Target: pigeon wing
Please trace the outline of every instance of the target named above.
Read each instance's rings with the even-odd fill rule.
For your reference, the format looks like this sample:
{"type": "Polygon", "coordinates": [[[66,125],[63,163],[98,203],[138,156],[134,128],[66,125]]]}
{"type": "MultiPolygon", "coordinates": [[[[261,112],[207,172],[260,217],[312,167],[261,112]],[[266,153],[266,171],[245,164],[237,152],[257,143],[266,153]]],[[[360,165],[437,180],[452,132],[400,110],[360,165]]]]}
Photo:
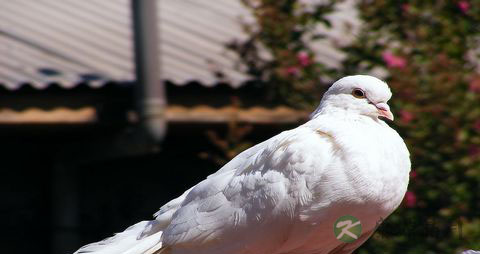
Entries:
{"type": "MultiPolygon", "coordinates": [[[[173,214],[180,208],[186,197],[189,193],[195,186],[186,191],[180,196],[170,201],[164,205],[154,214],[155,220],[151,223],[153,228],[147,227],[143,234],[144,235],[149,235],[163,229],[170,224],[173,214]]],[[[223,173],[237,170],[243,166],[251,157],[256,155],[258,152],[263,150],[270,140],[269,139],[250,148],[242,152],[235,157],[215,173],[207,177],[211,178],[223,173]]],[[[280,134],[281,135],[285,135],[287,132],[280,134]]]]}
{"type": "Polygon", "coordinates": [[[193,253],[201,253],[205,246],[204,253],[235,253],[247,248],[261,248],[267,251],[273,248],[278,248],[280,243],[284,243],[293,229],[293,220],[299,216],[298,212],[301,206],[306,206],[319,198],[312,185],[316,179],[320,179],[322,173],[328,164],[334,148],[330,138],[323,136],[309,128],[300,127],[290,131],[286,131],[252,148],[241,154],[218,172],[212,175],[192,188],[185,197],[178,209],[174,212],[170,223],[163,233],[163,246],[172,248],[191,249],[193,253]]]}

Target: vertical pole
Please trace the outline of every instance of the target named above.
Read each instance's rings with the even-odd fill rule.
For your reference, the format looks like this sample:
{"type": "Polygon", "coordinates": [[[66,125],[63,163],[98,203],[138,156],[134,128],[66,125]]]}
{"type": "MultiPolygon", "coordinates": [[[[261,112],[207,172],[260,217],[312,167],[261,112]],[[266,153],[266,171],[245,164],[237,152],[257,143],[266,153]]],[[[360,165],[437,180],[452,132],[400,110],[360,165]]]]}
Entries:
{"type": "Polygon", "coordinates": [[[160,73],[159,52],[157,20],[157,0],[131,0],[134,36],[135,59],[136,67],[136,96],[137,108],[144,127],[148,135],[156,141],[160,141],[163,138],[166,128],[164,113],[166,103],[165,92],[160,73]]]}
{"type": "Polygon", "coordinates": [[[79,247],[80,242],[78,229],[79,225],[79,219],[78,198],[76,168],[71,165],[69,166],[61,162],[56,162],[53,168],[52,191],[53,196],[52,199],[52,218],[53,226],[52,253],[56,254],[71,253],[77,248],[79,247]]]}

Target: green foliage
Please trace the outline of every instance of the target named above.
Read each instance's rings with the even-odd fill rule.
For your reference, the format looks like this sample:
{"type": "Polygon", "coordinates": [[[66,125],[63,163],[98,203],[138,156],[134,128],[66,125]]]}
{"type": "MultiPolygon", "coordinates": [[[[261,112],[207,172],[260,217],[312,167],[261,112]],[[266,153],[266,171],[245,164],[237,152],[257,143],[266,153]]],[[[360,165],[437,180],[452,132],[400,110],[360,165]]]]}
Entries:
{"type": "MultiPolygon", "coordinates": [[[[398,119],[392,124],[405,140],[411,153],[413,174],[404,204],[384,222],[372,239],[359,249],[357,253],[455,253],[464,249],[480,249],[480,74],[477,75],[480,26],[480,1],[430,0],[399,1],[387,0],[376,1],[360,0],[358,6],[364,25],[353,44],[343,49],[348,56],[340,71],[344,74],[365,73],[378,68],[388,71],[386,79],[393,91],[392,110],[398,119]]],[[[252,36],[248,43],[232,45],[250,68],[250,72],[260,79],[266,81],[276,99],[297,106],[307,107],[318,103],[319,76],[334,75],[324,66],[317,63],[302,64],[299,54],[306,54],[311,61],[314,54],[304,39],[318,22],[328,24],[324,17],[333,9],[335,1],[324,1],[312,10],[295,0],[243,0],[246,6],[251,8],[259,26],[246,26],[252,36]],[[270,54],[266,57],[261,54],[263,48],[270,54]]]]}
{"type": "Polygon", "coordinates": [[[250,9],[257,23],[253,25],[245,24],[245,28],[251,38],[244,42],[231,43],[230,48],[236,51],[248,68],[248,72],[269,87],[270,94],[268,99],[301,108],[310,108],[319,100],[325,86],[318,85],[322,82],[319,77],[329,75],[330,71],[322,64],[314,61],[314,53],[309,46],[309,42],[323,38],[323,34],[319,34],[315,30],[316,25],[322,23],[328,26],[330,25],[325,15],[333,11],[334,3],[341,1],[322,1],[316,4],[301,3],[303,1],[287,0],[241,0],[250,9]]]}
{"type": "Polygon", "coordinates": [[[478,48],[480,13],[480,1],[360,1],[359,6],[365,25],[357,42],[345,49],[349,56],[345,64],[345,73],[367,72],[376,67],[388,68],[387,80],[395,95],[391,105],[398,118],[394,126],[405,140],[411,152],[414,173],[409,188],[410,200],[387,220],[373,239],[360,249],[358,253],[454,253],[463,249],[480,249],[480,190],[477,186],[480,182],[480,114],[479,88],[480,78],[475,72],[478,57],[474,53],[478,48]],[[395,232],[392,228],[406,229],[395,232]]]}

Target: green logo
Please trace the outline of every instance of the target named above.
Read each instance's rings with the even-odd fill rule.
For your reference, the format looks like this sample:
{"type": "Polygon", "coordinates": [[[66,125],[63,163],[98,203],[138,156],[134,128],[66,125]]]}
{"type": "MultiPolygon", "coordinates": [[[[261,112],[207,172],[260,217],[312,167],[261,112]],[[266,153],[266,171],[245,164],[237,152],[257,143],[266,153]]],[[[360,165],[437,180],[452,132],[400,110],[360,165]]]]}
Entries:
{"type": "Polygon", "coordinates": [[[355,217],[350,215],[346,215],[337,219],[334,224],[334,233],[337,239],[343,242],[349,243],[353,242],[359,238],[361,234],[362,230],[361,222],[355,217]]]}

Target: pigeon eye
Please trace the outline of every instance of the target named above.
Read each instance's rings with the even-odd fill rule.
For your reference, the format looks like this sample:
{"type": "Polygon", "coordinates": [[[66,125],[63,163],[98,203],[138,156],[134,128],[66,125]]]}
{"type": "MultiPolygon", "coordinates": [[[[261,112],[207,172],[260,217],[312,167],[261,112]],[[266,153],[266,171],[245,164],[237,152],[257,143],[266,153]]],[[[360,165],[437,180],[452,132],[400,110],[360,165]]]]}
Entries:
{"type": "Polygon", "coordinates": [[[362,90],[357,88],[358,89],[354,89],[352,92],[352,95],[356,98],[365,98],[365,94],[363,90],[362,92],[362,90]]]}

